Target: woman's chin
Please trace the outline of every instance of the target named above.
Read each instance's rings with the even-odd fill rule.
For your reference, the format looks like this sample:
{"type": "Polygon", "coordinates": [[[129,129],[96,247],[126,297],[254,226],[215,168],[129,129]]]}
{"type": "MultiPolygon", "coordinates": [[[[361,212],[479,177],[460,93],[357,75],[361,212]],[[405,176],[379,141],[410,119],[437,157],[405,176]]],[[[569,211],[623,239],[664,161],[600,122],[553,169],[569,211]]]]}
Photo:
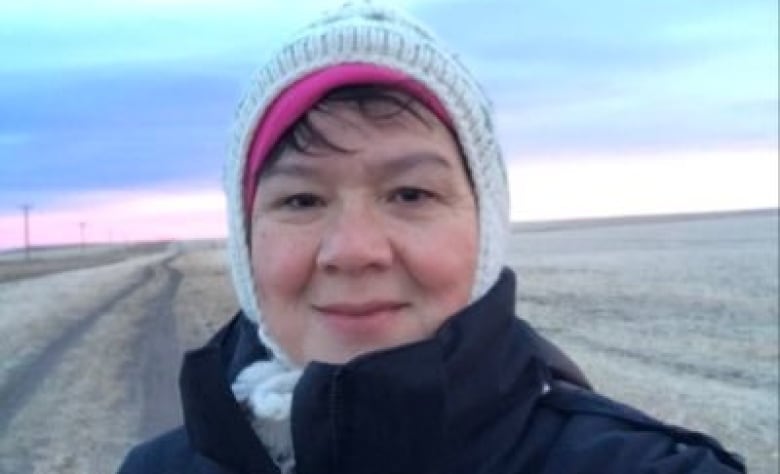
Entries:
{"type": "Polygon", "coordinates": [[[319,337],[316,344],[305,351],[305,360],[336,364],[344,364],[360,356],[396,347],[422,339],[422,337],[413,337],[396,333],[390,333],[381,338],[366,338],[362,339],[351,338],[346,341],[337,337],[319,337]]]}

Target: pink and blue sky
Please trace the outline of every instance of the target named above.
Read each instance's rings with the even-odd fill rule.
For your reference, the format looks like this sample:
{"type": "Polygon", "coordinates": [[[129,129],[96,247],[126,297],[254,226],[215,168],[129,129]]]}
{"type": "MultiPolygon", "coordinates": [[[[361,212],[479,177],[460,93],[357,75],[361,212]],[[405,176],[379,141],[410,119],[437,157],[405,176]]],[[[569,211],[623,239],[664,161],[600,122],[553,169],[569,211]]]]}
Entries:
{"type": "MultiPolygon", "coordinates": [[[[776,0],[596,0],[589,2],[553,0],[503,1],[406,0],[400,3],[438,32],[474,70],[494,101],[501,140],[508,160],[513,197],[512,215],[515,220],[541,220],[580,217],[769,208],[778,207],[778,6],[776,0]]],[[[234,106],[249,76],[266,50],[299,23],[297,18],[339,2],[247,0],[69,0],[30,0],[0,5],[0,249],[23,246],[21,204],[31,204],[30,236],[33,245],[79,242],[82,221],[87,242],[169,238],[219,237],[225,235],[224,210],[220,187],[221,168],[234,106]]]]}

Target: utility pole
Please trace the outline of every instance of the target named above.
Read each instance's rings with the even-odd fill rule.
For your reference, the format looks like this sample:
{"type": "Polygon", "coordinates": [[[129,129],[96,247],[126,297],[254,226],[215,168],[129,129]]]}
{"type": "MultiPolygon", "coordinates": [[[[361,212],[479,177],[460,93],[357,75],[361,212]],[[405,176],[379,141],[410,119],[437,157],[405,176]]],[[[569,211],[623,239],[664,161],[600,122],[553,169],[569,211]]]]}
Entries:
{"type": "Polygon", "coordinates": [[[81,222],[79,223],[80,231],[80,247],[82,252],[83,252],[85,245],[85,232],[86,222],[81,222]]]}
{"type": "Polygon", "coordinates": [[[23,212],[24,241],[25,255],[25,260],[29,261],[30,257],[30,249],[29,226],[29,212],[32,207],[30,204],[25,204],[20,207],[23,212]]]}

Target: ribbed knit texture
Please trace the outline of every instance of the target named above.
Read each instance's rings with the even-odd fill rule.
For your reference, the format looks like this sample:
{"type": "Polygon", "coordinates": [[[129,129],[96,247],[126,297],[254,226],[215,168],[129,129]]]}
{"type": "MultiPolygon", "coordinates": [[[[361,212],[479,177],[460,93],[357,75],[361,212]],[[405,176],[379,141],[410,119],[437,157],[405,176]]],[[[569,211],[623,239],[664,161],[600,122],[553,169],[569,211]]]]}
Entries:
{"type": "Polygon", "coordinates": [[[366,2],[346,5],[310,24],[273,52],[254,75],[238,108],[229,156],[225,167],[224,180],[228,209],[228,248],[232,278],[239,302],[246,316],[256,322],[260,339],[275,355],[278,363],[294,368],[289,358],[269,334],[257,300],[250,261],[242,186],[245,163],[255,129],[269,104],[288,86],[308,73],[340,63],[369,63],[398,70],[425,85],[443,104],[452,120],[473,179],[479,213],[479,251],[474,285],[471,292],[471,301],[478,299],[496,282],[503,264],[509,229],[509,197],[505,167],[493,128],[491,104],[472,75],[432,32],[400,12],[366,2]]]}

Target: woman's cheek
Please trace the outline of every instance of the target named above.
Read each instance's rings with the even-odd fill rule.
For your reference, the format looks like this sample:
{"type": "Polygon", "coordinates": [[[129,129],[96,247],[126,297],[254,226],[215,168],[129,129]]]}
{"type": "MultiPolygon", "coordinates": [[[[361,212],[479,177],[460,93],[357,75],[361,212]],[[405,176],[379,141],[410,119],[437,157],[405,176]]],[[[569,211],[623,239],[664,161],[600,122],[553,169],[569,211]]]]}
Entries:
{"type": "Polygon", "coordinates": [[[293,232],[285,232],[283,228],[258,233],[253,243],[253,253],[252,257],[256,290],[261,311],[272,336],[295,361],[300,357],[300,346],[306,323],[306,289],[311,276],[313,257],[312,253],[313,243],[307,233],[293,232]]]}
{"type": "Polygon", "coordinates": [[[441,222],[423,229],[418,236],[413,232],[402,232],[397,235],[397,240],[402,243],[399,247],[401,257],[418,283],[433,290],[448,294],[455,300],[467,301],[476,271],[477,243],[476,221],[467,217],[459,220],[441,222]]]}
{"type": "Polygon", "coordinates": [[[262,230],[257,239],[252,258],[255,272],[255,277],[259,284],[260,294],[263,298],[273,296],[277,298],[283,295],[292,295],[300,292],[308,281],[314,260],[314,244],[311,240],[309,232],[299,231],[285,231],[281,229],[262,230]]]}

